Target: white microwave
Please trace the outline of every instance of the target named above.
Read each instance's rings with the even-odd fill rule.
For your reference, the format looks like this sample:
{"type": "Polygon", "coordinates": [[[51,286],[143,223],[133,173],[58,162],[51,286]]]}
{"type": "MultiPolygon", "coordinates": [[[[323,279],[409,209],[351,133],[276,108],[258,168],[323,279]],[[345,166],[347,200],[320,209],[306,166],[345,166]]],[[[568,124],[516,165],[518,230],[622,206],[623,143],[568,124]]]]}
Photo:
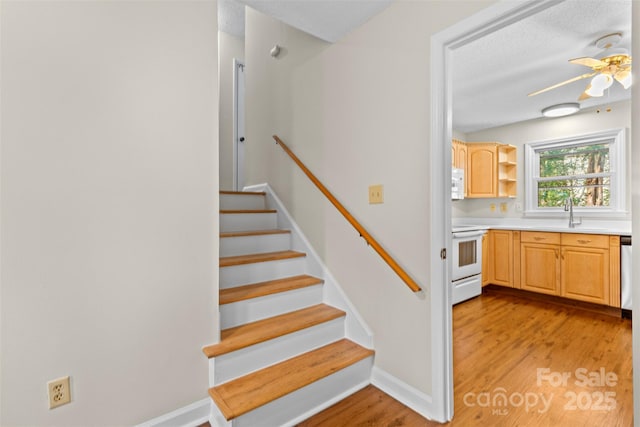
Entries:
{"type": "Polygon", "coordinates": [[[451,200],[459,200],[464,199],[464,169],[456,168],[452,168],[452,191],[451,200]]]}

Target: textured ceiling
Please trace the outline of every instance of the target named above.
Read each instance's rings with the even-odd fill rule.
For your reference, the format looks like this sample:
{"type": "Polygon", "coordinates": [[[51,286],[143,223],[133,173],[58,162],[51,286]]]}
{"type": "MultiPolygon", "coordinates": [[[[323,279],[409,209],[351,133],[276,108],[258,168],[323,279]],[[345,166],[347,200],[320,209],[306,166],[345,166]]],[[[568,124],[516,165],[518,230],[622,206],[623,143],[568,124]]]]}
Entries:
{"type": "MultiPolygon", "coordinates": [[[[631,0],[565,0],[536,14],[497,31],[455,50],[453,56],[453,129],[466,133],[541,117],[541,109],[558,103],[576,102],[590,80],[584,79],[533,97],[526,94],[588,72],[590,68],[569,63],[569,59],[586,56],[598,58],[606,55],[593,44],[599,37],[616,32],[623,33],[619,47],[631,50],[631,0]]],[[[388,6],[394,0],[219,0],[219,29],[243,38],[244,32],[244,4],[326,41],[335,42],[388,6]]],[[[631,93],[616,82],[601,98],[591,98],[581,102],[582,109],[629,99],[631,93]]]]}
{"type": "MultiPolygon", "coordinates": [[[[528,98],[527,94],[588,72],[590,68],[569,63],[569,59],[586,56],[598,58],[604,56],[594,43],[599,37],[616,32],[622,32],[622,40],[617,47],[631,50],[631,0],[567,0],[528,18],[488,35],[454,51],[453,102],[453,128],[465,133],[541,117],[541,110],[545,107],[561,103],[576,102],[591,79],[584,79],[533,97],[528,98]]],[[[630,90],[625,90],[615,81],[604,97],[588,99],[580,103],[582,109],[630,98],[630,90]]]]}
{"type": "Polygon", "coordinates": [[[234,0],[218,0],[218,29],[223,32],[233,35],[237,37],[244,38],[245,30],[245,26],[244,5],[234,0]]]}
{"type": "Polygon", "coordinates": [[[393,0],[220,0],[218,21],[220,30],[238,36],[244,36],[244,5],[249,6],[265,14],[284,22],[293,27],[313,35],[325,41],[333,43],[342,38],[352,30],[358,27],[390,5],[393,0]]]}

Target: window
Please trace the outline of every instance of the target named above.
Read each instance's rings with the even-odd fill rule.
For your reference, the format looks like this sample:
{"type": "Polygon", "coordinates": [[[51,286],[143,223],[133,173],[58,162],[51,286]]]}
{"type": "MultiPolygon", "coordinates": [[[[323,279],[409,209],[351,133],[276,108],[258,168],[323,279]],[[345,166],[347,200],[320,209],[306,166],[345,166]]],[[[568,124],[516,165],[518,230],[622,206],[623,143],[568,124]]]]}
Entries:
{"type": "Polygon", "coordinates": [[[623,213],[625,208],[625,189],[624,158],[625,141],[623,129],[553,140],[525,144],[525,170],[526,196],[525,205],[527,214],[550,214],[563,211],[566,200],[571,197],[576,210],[586,213],[623,213]]]}

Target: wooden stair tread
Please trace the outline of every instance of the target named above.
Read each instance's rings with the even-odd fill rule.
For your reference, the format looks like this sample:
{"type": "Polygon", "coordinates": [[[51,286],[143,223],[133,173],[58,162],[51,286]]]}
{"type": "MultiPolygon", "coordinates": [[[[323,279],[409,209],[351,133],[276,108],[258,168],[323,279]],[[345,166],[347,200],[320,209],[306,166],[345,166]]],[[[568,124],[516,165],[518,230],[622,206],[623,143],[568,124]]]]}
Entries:
{"type": "Polygon", "coordinates": [[[273,213],[277,213],[277,210],[271,209],[229,209],[225,210],[220,210],[220,214],[258,214],[273,213]]]}
{"type": "Polygon", "coordinates": [[[218,194],[233,195],[244,195],[263,196],[267,194],[264,192],[255,192],[235,191],[222,190],[218,192],[220,193],[218,194]]]}
{"type": "Polygon", "coordinates": [[[373,350],[367,349],[358,345],[347,339],[343,339],[284,361],[215,387],[209,389],[209,393],[228,421],[261,406],[315,382],[374,354],[373,350]]]}
{"type": "Polygon", "coordinates": [[[219,267],[225,267],[248,264],[272,261],[296,258],[306,256],[306,254],[301,252],[286,250],[287,251],[282,251],[263,253],[243,255],[225,257],[221,257],[219,263],[219,267]]]}
{"type": "Polygon", "coordinates": [[[207,357],[211,358],[291,333],[323,323],[346,315],[344,311],[324,304],[320,304],[310,307],[227,329],[221,331],[221,339],[219,343],[204,347],[203,351],[207,357]]]}
{"type": "Polygon", "coordinates": [[[309,275],[301,275],[279,279],[256,283],[220,290],[219,297],[219,304],[222,305],[250,299],[274,294],[302,288],[323,283],[323,280],[309,275]]]}
{"type": "Polygon", "coordinates": [[[270,229],[266,230],[260,230],[240,231],[220,232],[220,238],[238,237],[253,236],[267,235],[276,234],[290,234],[291,232],[290,230],[280,229],[270,229]]]}

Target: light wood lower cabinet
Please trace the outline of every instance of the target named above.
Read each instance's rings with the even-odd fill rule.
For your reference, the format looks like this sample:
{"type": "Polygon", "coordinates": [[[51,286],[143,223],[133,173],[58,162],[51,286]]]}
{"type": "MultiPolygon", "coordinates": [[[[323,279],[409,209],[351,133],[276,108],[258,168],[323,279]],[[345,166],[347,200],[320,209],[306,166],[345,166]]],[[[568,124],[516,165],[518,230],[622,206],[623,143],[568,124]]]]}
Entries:
{"type": "Polygon", "coordinates": [[[564,297],[577,300],[616,307],[620,306],[619,289],[620,285],[619,266],[619,236],[598,235],[569,233],[522,232],[520,265],[521,289],[564,297]]]}
{"type": "Polygon", "coordinates": [[[519,288],[524,290],[616,307],[620,307],[620,243],[619,236],[526,231],[490,230],[487,236],[487,248],[483,262],[483,283],[519,288]]]}
{"type": "Polygon", "coordinates": [[[562,237],[561,260],[561,274],[562,280],[561,295],[568,298],[594,303],[620,307],[619,236],[615,236],[565,233],[562,237]]]}
{"type": "Polygon", "coordinates": [[[483,287],[490,284],[491,280],[489,266],[489,249],[490,251],[489,244],[489,231],[483,235],[482,240],[482,285],[483,287]]]}
{"type": "Polygon", "coordinates": [[[608,249],[595,248],[563,247],[562,252],[561,272],[562,284],[561,295],[571,298],[580,300],[602,304],[609,304],[609,274],[608,249]]]}
{"type": "Polygon", "coordinates": [[[507,230],[491,230],[490,237],[492,240],[493,251],[489,267],[492,274],[492,284],[509,287],[513,287],[513,231],[507,230]]]}
{"type": "Polygon", "coordinates": [[[556,245],[551,245],[531,243],[522,243],[521,254],[521,289],[542,293],[554,295],[560,295],[560,274],[559,247],[556,245]]]}

